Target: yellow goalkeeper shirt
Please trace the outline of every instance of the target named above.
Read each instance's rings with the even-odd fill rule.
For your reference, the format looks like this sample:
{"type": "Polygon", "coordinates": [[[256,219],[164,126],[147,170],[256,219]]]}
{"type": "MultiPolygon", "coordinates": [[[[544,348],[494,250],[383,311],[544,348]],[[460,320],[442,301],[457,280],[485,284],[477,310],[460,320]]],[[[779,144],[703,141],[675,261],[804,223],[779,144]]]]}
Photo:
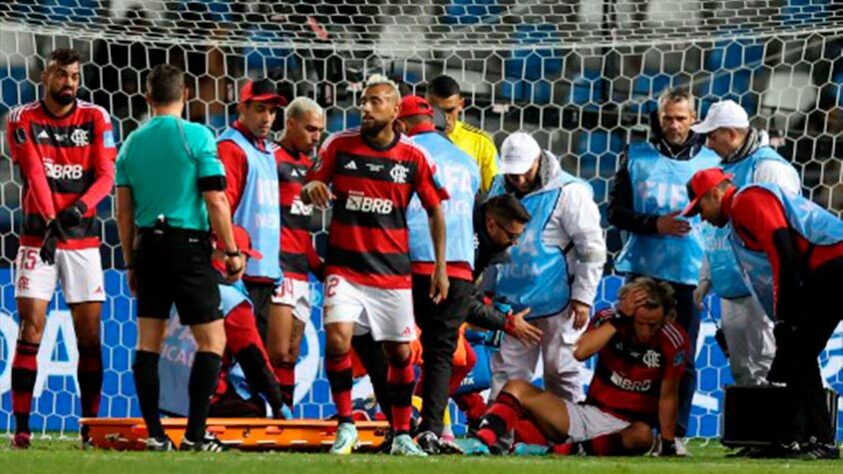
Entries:
{"type": "Polygon", "coordinates": [[[483,131],[470,125],[466,124],[462,121],[457,121],[449,137],[453,142],[459,148],[474,158],[479,167],[481,176],[481,186],[483,191],[488,191],[494,176],[498,174],[498,157],[497,150],[493,141],[490,136],[483,131]]]}

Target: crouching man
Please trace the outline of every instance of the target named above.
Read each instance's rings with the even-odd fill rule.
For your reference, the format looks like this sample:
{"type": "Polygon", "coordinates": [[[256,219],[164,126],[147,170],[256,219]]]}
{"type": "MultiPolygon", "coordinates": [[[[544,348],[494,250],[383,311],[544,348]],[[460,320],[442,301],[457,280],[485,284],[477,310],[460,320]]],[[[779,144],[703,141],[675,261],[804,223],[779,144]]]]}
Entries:
{"type": "MultiPolygon", "coordinates": [[[[607,309],[595,315],[588,330],[579,339],[574,355],[580,362],[597,353],[597,363],[585,403],[577,404],[540,389],[523,380],[512,380],[507,383],[481,420],[480,427],[462,446],[467,454],[487,454],[498,449],[498,439],[513,430],[517,441],[521,430],[531,433],[530,444],[553,445],[553,451],[559,454],[585,453],[595,455],[631,455],[646,453],[654,443],[653,428],[659,428],[662,440],[659,450],[661,455],[675,455],[675,428],[678,406],[678,389],[689,348],[686,333],[673,322],[675,315],[675,300],[670,285],[647,278],[641,278],[621,287],[616,309],[607,309]]],[[[524,445],[516,445],[515,452],[524,449],[524,445]]]]}

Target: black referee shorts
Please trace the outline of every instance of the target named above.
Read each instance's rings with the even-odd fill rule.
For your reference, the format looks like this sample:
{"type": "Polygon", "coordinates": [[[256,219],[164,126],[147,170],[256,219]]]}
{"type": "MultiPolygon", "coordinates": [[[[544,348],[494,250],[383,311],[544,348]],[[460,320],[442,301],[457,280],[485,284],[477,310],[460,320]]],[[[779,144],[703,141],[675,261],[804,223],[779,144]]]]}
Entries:
{"type": "Polygon", "coordinates": [[[134,259],[137,296],[139,317],[162,319],[168,319],[174,303],[181,323],[186,326],[208,323],[223,318],[220,293],[218,286],[217,272],[211,265],[212,246],[207,232],[171,228],[167,228],[162,234],[157,234],[151,229],[141,229],[134,259]]]}

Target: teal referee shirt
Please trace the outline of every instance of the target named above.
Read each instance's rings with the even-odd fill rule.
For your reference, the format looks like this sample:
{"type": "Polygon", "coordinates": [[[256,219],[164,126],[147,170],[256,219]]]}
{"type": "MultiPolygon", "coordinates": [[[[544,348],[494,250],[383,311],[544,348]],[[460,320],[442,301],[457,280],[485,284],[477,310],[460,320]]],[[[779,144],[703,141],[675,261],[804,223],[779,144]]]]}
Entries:
{"type": "Polygon", "coordinates": [[[209,218],[202,191],[225,190],[225,174],[223,165],[218,158],[215,138],[207,127],[172,116],[156,116],[131,133],[120,149],[116,164],[116,185],[130,187],[133,193],[135,212],[135,222],[138,227],[153,227],[159,214],[165,216],[169,225],[176,228],[209,231],[209,218]]]}

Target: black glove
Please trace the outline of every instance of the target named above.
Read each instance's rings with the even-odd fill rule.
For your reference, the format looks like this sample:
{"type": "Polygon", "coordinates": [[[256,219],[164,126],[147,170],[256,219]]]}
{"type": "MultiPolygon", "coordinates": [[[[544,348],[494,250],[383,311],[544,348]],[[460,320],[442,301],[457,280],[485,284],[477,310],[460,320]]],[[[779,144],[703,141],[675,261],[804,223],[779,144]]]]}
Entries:
{"type": "Polygon", "coordinates": [[[659,457],[675,456],[677,455],[676,444],[675,440],[669,440],[661,439],[659,453],[659,457]]]}
{"type": "Polygon", "coordinates": [[[43,262],[49,265],[54,265],[57,245],[59,240],[65,241],[63,231],[57,219],[53,219],[47,226],[39,254],[43,262]]]}
{"type": "Polygon", "coordinates": [[[57,219],[63,228],[71,228],[80,225],[84,216],[87,211],[87,206],[83,201],[78,201],[63,210],[58,214],[57,219]]]}

